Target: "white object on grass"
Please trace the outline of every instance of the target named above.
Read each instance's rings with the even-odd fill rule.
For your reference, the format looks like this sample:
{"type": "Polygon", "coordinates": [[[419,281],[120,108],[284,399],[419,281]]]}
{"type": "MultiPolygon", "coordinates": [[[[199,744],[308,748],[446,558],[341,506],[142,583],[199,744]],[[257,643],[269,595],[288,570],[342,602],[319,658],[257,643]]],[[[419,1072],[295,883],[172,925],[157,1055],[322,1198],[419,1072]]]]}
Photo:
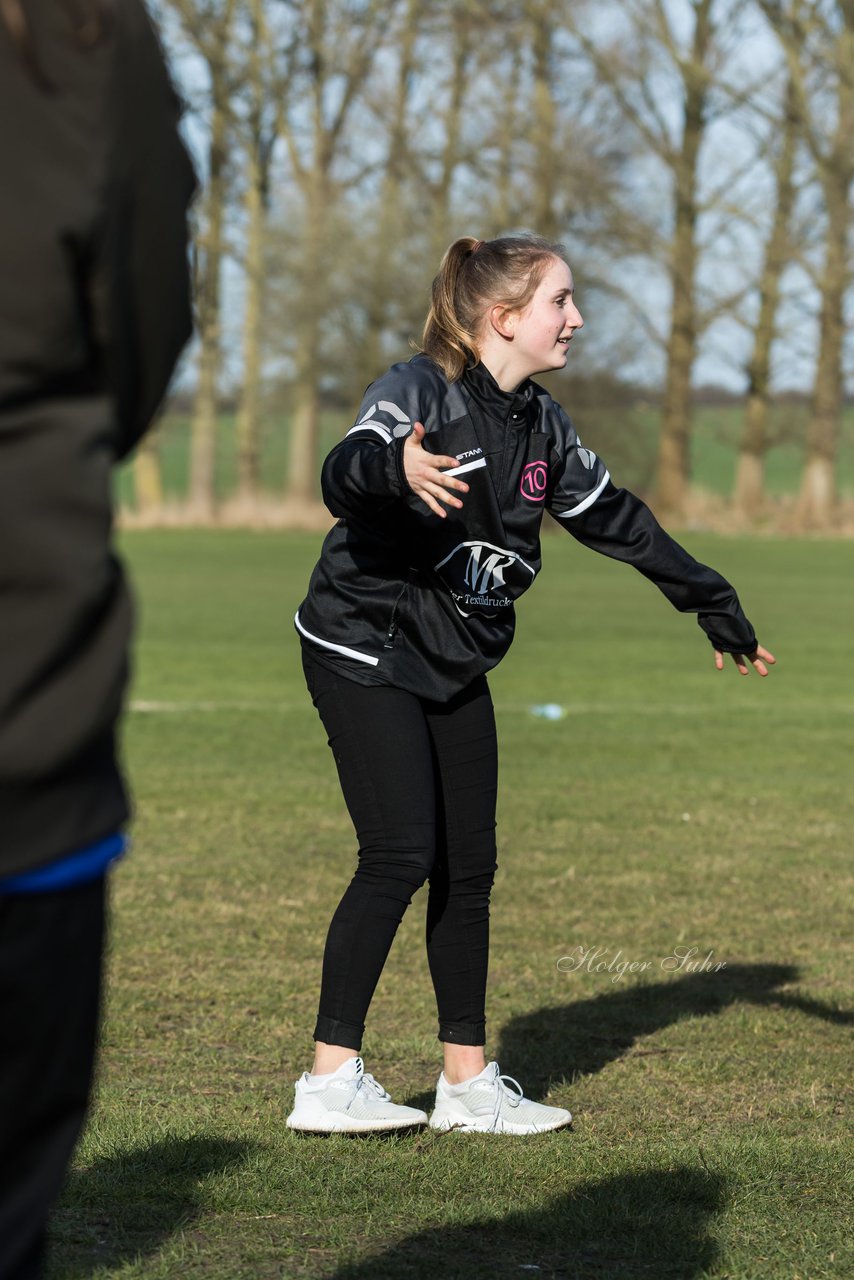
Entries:
{"type": "Polygon", "coordinates": [[[538,718],[554,721],[563,719],[567,713],[565,708],[558,704],[552,703],[547,704],[535,705],[529,708],[530,714],[538,718]]]}

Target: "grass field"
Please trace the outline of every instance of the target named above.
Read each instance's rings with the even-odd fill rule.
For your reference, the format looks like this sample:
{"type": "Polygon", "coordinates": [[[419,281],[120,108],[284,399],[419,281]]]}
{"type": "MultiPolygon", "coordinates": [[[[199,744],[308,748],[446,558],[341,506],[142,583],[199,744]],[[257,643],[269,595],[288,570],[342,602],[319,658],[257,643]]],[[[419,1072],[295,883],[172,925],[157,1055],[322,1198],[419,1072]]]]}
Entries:
{"type": "MultiPolygon", "coordinates": [[[[354,843],[322,730],[303,688],[291,621],[319,545],[316,535],[154,532],[123,537],[142,603],[136,679],[124,738],[138,806],[133,853],[116,873],[109,990],[96,1105],[54,1225],[51,1280],[114,1276],[150,1280],[271,1280],[275,1277],[477,1280],[518,1277],[772,1280],[851,1276],[851,898],[853,701],[849,665],[854,614],[850,550],[845,543],[684,538],[688,548],[732,578],[777,667],[768,680],[715,672],[706,638],[639,576],[556,535],[546,541],[544,574],[520,606],[518,641],[492,681],[502,747],[498,874],[494,893],[487,1052],[534,1097],[571,1107],[573,1130],[519,1139],[453,1134],[361,1139],[298,1137],[283,1127],[297,1074],[308,1067],[325,926],[354,866],[354,843]],[[557,965],[579,947],[650,966],[634,974],[557,965]],[[661,965],[680,946],[725,968],[693,972],[661,965]],[[528,708],[552,701],[568,709],[558,722],[534,718],[528,708]]],[[[441,1060],[423,944],[424,889],[406,915],[372,1006],[364,1049],[367,1065],[399,1101],[429,1108],[441,1060]]]]}

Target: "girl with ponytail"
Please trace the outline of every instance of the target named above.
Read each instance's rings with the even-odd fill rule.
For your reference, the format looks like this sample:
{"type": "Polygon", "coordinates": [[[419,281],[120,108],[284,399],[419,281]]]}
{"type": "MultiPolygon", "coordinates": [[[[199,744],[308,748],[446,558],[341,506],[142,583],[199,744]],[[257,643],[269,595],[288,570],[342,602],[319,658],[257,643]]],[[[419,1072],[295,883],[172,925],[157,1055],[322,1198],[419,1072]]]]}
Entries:
{"type": "Polygon", "coordinates": [[[491,304],[520,309],[528,305],[547,268],[558,261],[565,261],[563,248],[535,236],[523,237],[506,237],[487,242],[468,237],[456,240],[446,252],[432,287],[432,301],[424,327],[422,350],[442,369],[449,381],[460,380],[467,365],[478,362],[479,333],[486,308],[491,304]]]}
{"type": "Polygon", "coordinates": [[[323,463],[323,498],[338,522],[327,537],[296,620],[309,692],[327,733],[359,844],[357,869],[333,916],[325,946],[313,1068],[297,1081],[289,1128],[314,1132],[404,1129],[429,1122],[425,1112],[396,1104],[365,1068],[360,1054],[365,1018],[400,920],[415,891],[427,881],[426,954],[436,997],[444,1063],[429,1124],[434,1128],[521,1135],[568,1126],[569,1110],[527,1099],[520,1085],[485,1056],[490,893],[496,868],[497,745],[487,673],[503,658],[514,636],[515,604],[541,569],[539,533],[544,510],[584,545],[637,567],[682,612],[693,613],[711,643],[718,671],[730,653],[739,672],[766,675],[775,658],[759,645],[731,584],[673,542],[639,498],[614,484],[601,458],[583,446],[568,415],[532,377],[565,366],[570,343],[583,325],[564,248],[529,234],[484,241],[463,236],[446,251],[435,279],[420,351],[369,385],[353,425],[323,463]]]}

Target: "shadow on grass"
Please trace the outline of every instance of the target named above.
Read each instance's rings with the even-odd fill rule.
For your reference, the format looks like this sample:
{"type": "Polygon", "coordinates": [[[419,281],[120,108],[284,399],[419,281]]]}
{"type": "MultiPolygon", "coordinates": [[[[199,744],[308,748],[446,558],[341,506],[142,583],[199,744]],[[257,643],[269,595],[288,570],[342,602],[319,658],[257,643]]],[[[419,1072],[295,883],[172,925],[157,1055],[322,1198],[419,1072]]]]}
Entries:
{"type": "Polygon", "coordinates": [[[338,1269],[333,1280],[410,1280],[438,1276],[445,1280],[487,1280],[510,1277],[540,1277],[544,1280],[600,1280],[604,1277],[618,1277],[622,1280],[689,1280],[706,1272],[717,1258],[717,1247],[709,1232],[709,1221],[724,1208],[726,1181],[719,1175],[683,1165],[588,1182],[536,1208],[460,1225],[432,1228],[404,1238],[382,1253],[338,1269]]]}
{"type": "Polygon", "coordinates": [[[102,1268],[111,1270],[131,1260],[153,1254],[176,1231],[190,1223],[201,1213],[205,1179],[242,1164],[252,1147],[248,1142],[202,1137],[181,1138],[173,1137],[96,1160],[90,1167],[71,1173],[51,1224],[48,1280],[82,1280],[102,1268]]]}
{"type": "Polygon", "coordinates": [[[788,965],[760,964],[730,964],[720,972],[697,973],[662,982],[620,987],[592,998],[543,1009],[510,1020],[502,1030],[497,1057],[512,1075],[514,1063],[524,1062],[526,1094],[541,1099],[552,1085],[577,1073],[594,1074],[635,1047],[638,1041],[686,1018],[717,1015],[736,1003],[797,1010],[833,1023],[851,1024],[853,1015],[779,989],[799,979],[798,968],[788,965]]]}

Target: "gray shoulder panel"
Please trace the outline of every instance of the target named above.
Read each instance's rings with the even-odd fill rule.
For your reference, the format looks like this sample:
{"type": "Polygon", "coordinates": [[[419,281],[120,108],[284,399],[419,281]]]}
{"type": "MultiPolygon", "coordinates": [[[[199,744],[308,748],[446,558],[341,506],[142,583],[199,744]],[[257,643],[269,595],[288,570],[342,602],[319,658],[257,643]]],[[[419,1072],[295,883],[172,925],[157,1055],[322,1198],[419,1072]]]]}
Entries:
{"type": "Polygon", "coordinates": [[[355,426],[350,431],[373,431],[389,440],[408,436],[414,422],[420,421],[428,432],[436,429],[444,423],[464,415],[466,411],[465,401],[458,386],[448,383],[440,369],[426,357],[418,354],[409,361],[396,363],[366,389],[355,426]]]}

